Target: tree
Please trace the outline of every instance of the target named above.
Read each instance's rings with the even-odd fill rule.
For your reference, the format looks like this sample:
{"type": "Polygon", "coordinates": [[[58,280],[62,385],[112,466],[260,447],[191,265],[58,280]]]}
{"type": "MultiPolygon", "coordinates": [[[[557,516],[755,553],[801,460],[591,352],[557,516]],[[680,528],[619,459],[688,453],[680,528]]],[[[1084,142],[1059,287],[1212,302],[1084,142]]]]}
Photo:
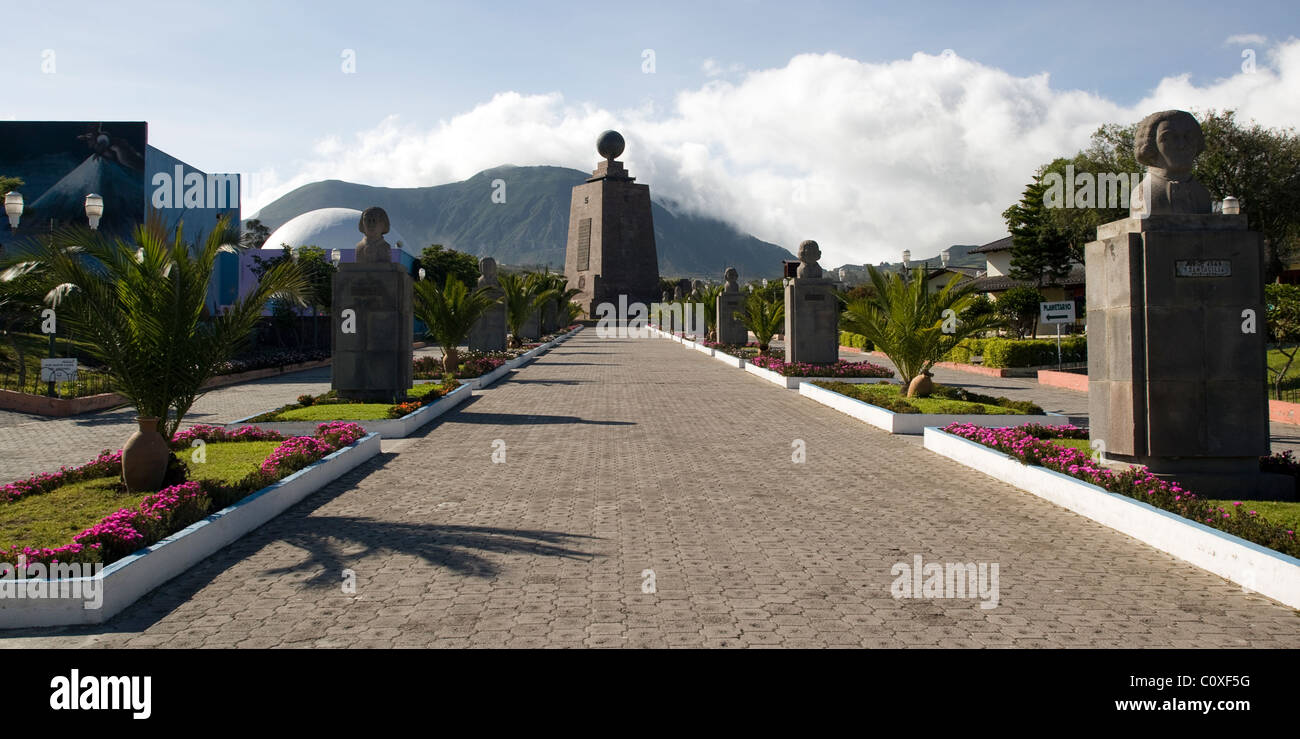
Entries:
{"type": "MultiPolygon", "coordinates": [[[[1237,121],[1234,111],[1197,113],[1205,138],[1206,150],[1198,159],[1192,175],[1204,185],[1216,200],[1232,195],[1238,198],[1252,228],[1264,236],[1266,251],[1266,281],[1273,281],[1300,249],[1300,137],[1293,128],[1267,129],[1254,122],[1245,125],[1237,121]]],[[[1088,147],[1070,159],[1058,159],[1040,169],[1035,181],[1050,171],[1064,175],[1066,164],[1072,164],[1076,173],[1116,175],[1141,172],[1144,168],[1136,161],[1134,149],[1136,124],[1106,124],[1094,131],[1088,147]]],[[[1082,262],[1084,244],[1095,240],[1097,225],[1128,216],[1127,202],[1117,207],[1049,208],[1047,216],[1065,232],[1075,259],[1082,262]]]]}
{"type": "Polygon", "coordinates": [[[440,244],[433,244],[423,250],[418,265],[426,270],[426,279],[437,285],[444,285],[447,274],[455,275],[464,285],[475,285],[480,275],[477,258],[469,254],[445,248],[440,244]]]}
{"type": "Polygon", "coordinates": [[[772,337],[781,331],[784,323],[784,301],[772,300],[765,291],[756,289],[746,297],[742,312],[738,311],[735,316],[750,332],[754,333],[761,356],[769,354],[772,337]]]}
{"type": "Polygon", "coordinates": [[[1237,197],[1252,229],[1262,234],[1265,244],[1267,282],[1275,279],[1300,249],[1300,138],[1294,128],[1267,129],[1254,122],[1245,126],[1236,120],[1234,111],[1218,112],[1211,110],[1199,117],[1206,139],[1206,150],[1197,161],[1195,175],[1218,200],[1230,195],[1237,197]]]}
{"type": "MultiPolygon", "coordinates": [[[[300,344],[297,334],[297,323],[293,301],[273,297],[269,304],[271,315],[271,325],[278,346],[285,347],[291,344],[285,340],[286,335],[295,337],[292,343],[295,347],[300,344]]],[[[280,266],[295,263],[293,251],[289,245],[282,244],[282,252],[274,257],[263,257],[253,254],[250,270],[259,281],[268,271],[280,266]]]]}
{"type": "Polygon", "coordinates": [[[1054,284],[1066,277],[1070,272],[1072,255],[1069,234],[1050,217],[1044,196],[1048,189],[1041,175],[1026,188],[1020,202],[1002,213],[1012,237],[1010,276],[1015,279],[1032,281],[1035,285],[1054,284]]]}
{"type": "Polygon", "coordinates": [[[428,328],[428,333],[443,349],[443,372],[454,375],[459,365],[458,347],[465,341],[475,324],[496,301],[487,288],[477,288],[471,291],[463,282],[454,275],[448,274],[442,287],[429,280],[419,280],[414,283],[414,313],[428,328]]]}
{"type": "Polygon", "coordinates": [[[173,436],[209,378],[245,344],[268,299],[299,299],[307,289],[306,279],[292,261],[266,269],[253,289],[219,316],[206,315],[207,296],[218,253],[231,250],[236,237],[224,217],[201,244],[186,243],[179,225],[171,235],[156,214],[135,230],[132,240],[113,238],[80,226],[57,231],[49,241],[41,240],[13,266],[22,271],[33,261],[46,271],[53,287],[45,298],[91,347],[90,354],[104,367],[114,391],[126,397],[141,417],[159,419],[159,429],[168,440],[173,436]]]}
{"type": "Polygon", "coordinates": [[[532,272],[524,274],[516,273],[502,273],[499,278],[499,283],[503,293],[503,301],[506,307],[506,319],[510,334],[510,344],[518,348],[523,342],[521,335],[524,324],[552,298],[551,292],[543,287],[543,277],[541,273],[532,272]]]}
{"type": "Polygon", "coordinates": [[[883,272],[867,266],[874,294],[861,298],[846,299],[840,325],[844,330],[864,336],[889,357],[898,371],[903,387],[908,387],[913,378],[926,372],[946,355],[962,340],[1001,326],[1003,321],[989,314],[968,319],[961,316],[978,295],[972,281],[961,282],[956,274],[938,291],[929,290],[924,277],[924,266],[914,269],[910,278],[891,270],[883,272]]]}
{"type": "Polygon", "coordinates": [[[318,346],[318,316],[320,311],[329,312],[332,301],[332,280],[337,268],[333,265],[324,249],[316,246],[303,246],[296,252],[296,259],[308,282],[309,286],[305,299],[312,311],[313,327],[313,347],[318,346]]]}
{"type": "Polygon", "coordinates": [[[998,295],[995,305],[996,315],[1017,332],[1018,338],[1024,338],[1027,333],[1036,333],[1037,318],[1040,311],[1040,304],[1045,298],[1034,286],[1019,285],[1009,289],[998,295]]]}
{"type": "Polygon", "coordinates": [[[39,269],[39,264],[30,262],[5,271],[0,277],[0,326],[7,337],[16,359],[19,391],[25,392],[27,373],[26,361],[23,349],[23,343],[17,340],[17,333],[34,328],[38,324],[43,305],[43,297],[46,291],[45,280],[39,269]]]}
{"type": "Polygon", "coordinates": [[[706,336],[711,340],[716,340],[717,314],[717,301],[726,285],[720,284],[715,285],[705,285],[695,292],[693,299],[702,305],[703,318],[706,326],[706,336]]]}
{"type": "Polygon", "coordinates": [[[1281,401],[1284,382],[1300,348],[1300,286],[1274,283],[1265,286],[1266,320],[1269,340],[1286,361],[1280,366],[1275,368],[1270,361],[1268,369],[1273,378],[1273,383],[1275,398],[1281,401]]]}
{"type": "Polygon", "coordinates": [[[245,222],[244,230],[240,237],[240,245],[245,248],[254,249],[260,249],[268,239],[271,233],[270,229],[263,224],[259,219],[251,219],[245,222]]]}

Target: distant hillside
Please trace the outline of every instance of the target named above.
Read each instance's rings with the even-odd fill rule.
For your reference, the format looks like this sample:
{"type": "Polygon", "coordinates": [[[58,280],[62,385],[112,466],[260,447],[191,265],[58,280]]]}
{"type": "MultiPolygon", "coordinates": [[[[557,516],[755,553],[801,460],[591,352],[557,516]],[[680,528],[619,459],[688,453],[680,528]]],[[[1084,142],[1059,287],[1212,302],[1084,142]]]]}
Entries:
{"type": "MultiPolygon", "coordinates": [[[[492,256],[504,264],[545,264],[562,271],[572,187],[585,181],[589,174],[573,169],[548,166],[504,166],[483,171],[464,181],[422,188],[386,188],[330,180],[303,185],[261,209],[255,216],[272,229],[305,212],[326,207],[364,208],[377,205],[386,209],[395,228],[422,247],[433,243],[481,256],[492,256]],[[491,181],[500,178],[506,182],[506,203],[493,203],[491,181]]],[[[743,279],[780,277],[782,260],[795,258],[788,250],[741,233],[720,220],[671,212],[653,198],[652,209],[661,276],[720,277],[726,266],[736,266],[743,279]]]]}

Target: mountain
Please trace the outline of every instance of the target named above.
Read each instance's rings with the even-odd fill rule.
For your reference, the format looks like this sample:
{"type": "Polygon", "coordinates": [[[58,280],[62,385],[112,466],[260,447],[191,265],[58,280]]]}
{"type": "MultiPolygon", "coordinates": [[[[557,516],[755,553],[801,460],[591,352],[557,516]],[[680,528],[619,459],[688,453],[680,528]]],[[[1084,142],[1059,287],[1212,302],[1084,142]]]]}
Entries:
{"type": "MultiPolygon", "coordinates": [[[[386,209],[395,228],[421,246],[437,243],[479,256],[494,256],[499,263],[515,265],[549,265],[552,269],[563,270],[572,187],[584,182],[590,175],[575,169],[547,166],[520,167],[507,165],[483,171],[464,181],[422,188],[384,188],[332,180],[305,184],[262,208],[255,216],[272,230],[298,215],[320,208],[341,207],[360,209],[377,205],[386,209]],[[505,203],[493,203],[493,180],[505,181],[505,203]]],[[[725,266],[736,266],[743,280],[780,277],[782,261],[796,258],[788,250],[741,233],[724,222],[706,217],[673,212],[652,196],[652,211],[660,273],[665,277],[706,277],[720,279],[725,266]]]]}

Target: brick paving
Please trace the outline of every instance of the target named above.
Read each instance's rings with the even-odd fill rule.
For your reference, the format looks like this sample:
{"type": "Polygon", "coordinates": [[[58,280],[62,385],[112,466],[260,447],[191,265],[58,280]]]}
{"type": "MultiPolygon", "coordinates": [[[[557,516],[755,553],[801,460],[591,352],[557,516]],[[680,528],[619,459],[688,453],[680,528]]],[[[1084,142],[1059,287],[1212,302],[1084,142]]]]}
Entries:
{"type": "Polygon", "coordinates": [[[4,646],[270,647],[507,646],[801,647],[805,646],[926,647],[1300,647],[1300,614],[1063,509],[924,450],[916,440],[895,437],[666,340],[600,340],[589,329],[467,403],[414,438],[387,442],[381,455],[138,602],[105,626],[7,632],[4,646]],[[911,562],[916,554],[928,562],[998,563],[1000,604],[985,611],[976,599],[893,599],[893,565],[911,562]],[[356,572],[356,594],[341,589],[344,568],[356,572]],[[806,444],[806,464],[791,461],[795,439],[806,444]],[[506,462],[492,463],[495,440],[505,444],[506,462]],[[654,572],[655,593],[642,592],[647,569],[654,572]]]}

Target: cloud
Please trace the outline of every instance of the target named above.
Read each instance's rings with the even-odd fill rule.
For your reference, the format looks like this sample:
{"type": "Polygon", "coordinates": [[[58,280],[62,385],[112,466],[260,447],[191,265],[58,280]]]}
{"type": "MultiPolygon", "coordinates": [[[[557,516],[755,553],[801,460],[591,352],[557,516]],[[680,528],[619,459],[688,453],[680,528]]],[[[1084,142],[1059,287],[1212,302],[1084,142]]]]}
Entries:
{"type": "Polygon", "coordinates": [[[1099,124],[1134,121],[1158,109],[1233,108],[1267,126],[1290,126],[1300,119],[1300,41],[1295,40],[1264,50],[1254,70],[1198,85],[1185,76],[1154,80],[1149,96],[1128,108],[1090,92],[1054,89],[1047,75],[1019,77],[953,54],[923,55],[885,63],[867,63],[833,54],[796,55],[783,67],[749,72],[737,80],[713,78],[697,89],[679,93],[672,106],[615,111],[565,100],[559,93],[532,95],[504,92],[462,114],[431,127],[389,116],[349,141],[319,141],[314,156],[285,179],[264,172],[245,213],[304,183],[330,178],[397,187],[425,186],[460,180],[493,166],[551,164],[590,170],[597,162],[593,139],[602,129],[617,128],[629,142],[622,158],[636,178],[678,207],[723,218],[743,231],[792,249],[804,238],[819,241],[826,265],[897,260],[905,247],[921,258],[954,243],[985,243],[1006,234],[1001,212],[1017,199],[1038,165],[1081,149],[1099,124]]]}
{"type": "Polygon", "coordinates": [[[1267,45],[1267,38],[1260,34],[1236,34],[1228,37],[1225,41],[1225,45],[1267,45]]]}

